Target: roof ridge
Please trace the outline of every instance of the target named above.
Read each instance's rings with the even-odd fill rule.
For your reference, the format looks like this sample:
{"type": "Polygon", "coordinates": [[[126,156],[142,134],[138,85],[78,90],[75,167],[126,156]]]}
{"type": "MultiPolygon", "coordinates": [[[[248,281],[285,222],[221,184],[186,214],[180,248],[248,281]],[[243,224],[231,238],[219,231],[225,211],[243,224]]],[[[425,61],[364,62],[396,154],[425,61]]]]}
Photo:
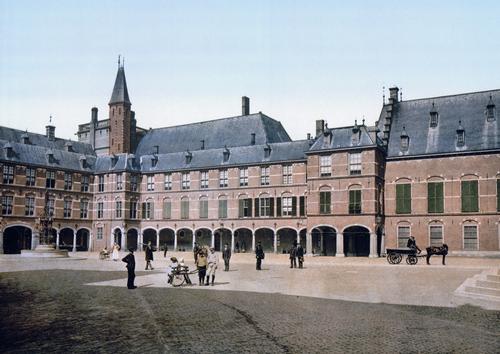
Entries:
{"type": "Polygon", "coordinates": [[[420,98],[405,100],[396,102],[399,103],[397,104],[407,102],[423,100],[436,99],[451,97],[463,96],[468,95],[485,93],[490,92],[500,91],[500,89],[491,89],[489,90],[478,91],[474,91],[463,93],[453,94],[449,95],[445,95],[429,97],[420,98]]]}
{"type": "MultiPolygon", "coordinates": [[[[262,115],[262,113],[258,112],[260,113],[255,113],[247,115],[231,116],[232,117],[217,118],[209,120],[195,122],[169,126],[156,128],[152,128],[151,130],[157,130],[174,128],[200,124],[219,121],[229,119],[233,119],[252,116],[262,115]]],[[[273,118],[267,117],[271,119],[273,118]]]]}

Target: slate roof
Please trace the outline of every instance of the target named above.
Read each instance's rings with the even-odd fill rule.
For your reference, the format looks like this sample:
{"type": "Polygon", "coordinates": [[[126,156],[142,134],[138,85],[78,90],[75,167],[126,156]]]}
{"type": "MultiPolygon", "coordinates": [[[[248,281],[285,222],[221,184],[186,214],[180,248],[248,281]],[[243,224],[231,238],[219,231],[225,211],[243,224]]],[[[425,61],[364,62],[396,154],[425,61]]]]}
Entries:
{"type": "Polygon", "coordinates": [[[255,133],[255,144],[258,145],[269,143],[287,142],[291,141],[290,137],[283,127],[280,122],[273,119],[259,112],[259,113],[243,116],[239,116],[183,125],[149,130],[141,140],[135,152],[137,156],[147,155],[153,153],[154,145],[159,146],[159,153],[164,154],[189,150],[194,151],[201,149],[201,140],[204,140],[205,149],[212,149],[221,148],[225,146],[232,147],[250,145],[251,139],[251,133],[255,133]]]}
{"type": "MultiPolygon", "coordinates": [[[[388,158],[395,157],[470,152],[500,149],[500,132],[498,123],[500,110],[500,90],[487,91],[405,101],[396,103],[392,113],[392,122],[388,148],[388,158]],[[496,108],[496,116],[494,121],[488,122],[486,115],[486,108],[491,99],[496,108]],[[465,145],[461,147],[456,145],[457,131],[460,122],[465,131],[465,145]],[[438,115],[438,125],[434,128],[430,128],[430,114],[433,102],[438,115]],[[403,131],[403,126],[409,138],[409,146],[407,151],[401,151],[401,135],[403,131]]],[[[379,129],[383,131],[384,118],[379,120],[379,129]]]]}
{"type": "Polygon", "coordinates": [[[377,137],[375,142],[370,135],[368,126],[363,125],[358,126],[354,126],[335,128],[327,128],[324,133],[320,135],[310,149],[311,152],[315,152],[323,150],[342,149],[368,147],[368,146],[381,145],[381,142],[377,137]],[[353,130],[358,129],[356,139],[353,139],[355,134],[353,130]]]}
{"type": "Polygon", "coordinates": [[[118,70],[114,86],[109,104],[118,103],[126,103],[131,104],[128,93],[124,69],[122,65],[118,70]]]}

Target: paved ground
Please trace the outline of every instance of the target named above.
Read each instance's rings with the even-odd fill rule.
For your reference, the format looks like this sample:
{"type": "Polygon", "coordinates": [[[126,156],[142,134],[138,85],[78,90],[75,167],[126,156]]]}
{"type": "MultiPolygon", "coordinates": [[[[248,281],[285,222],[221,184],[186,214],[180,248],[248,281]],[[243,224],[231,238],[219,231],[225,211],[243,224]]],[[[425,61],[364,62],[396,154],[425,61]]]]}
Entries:
{"type": "Polygon", "coordinates": [[[437,297],[436,303],[443,303],[443,293],[430,294],[441,286],[452,288],[448,283],[461,282],[459,273],[466,277],[494,264],[487,260],[450,260],[449,266],[388,266],[383,260],[337,259],[306,259],[308,269],[290,270],[284,257],[267,257],[263,272],[254,271],[251,257],[237,257],[231,272],[219,272],[215,287],[166,288],[164,283],[166,260],[155,260],[158,272],[138,272],[137,283],[143,285],[135,290],[126,290],[125,285],[123,262],[97,261],[94,254],[85,260],[49,260],[37,262],[6,256],[0,258],[0,352],[82,352],[123,353],[139,351],[151,353],[234,353],[238,352],[267,353],[390,353],[394,352],[475,353],[496,353],[500,347],[500,313],[467,306],[455,308],[369,303],[364,300],[391,302],[390,293],[395,303],[420,297],[430,299],[437,297]],[[421,294],[412,296],[405,284],[400,284],[406,273],[414,278],[421,294]],[[295,296],[298,289],[312,296],[329,298],[295,296]],[[362,302],[332,300],[341,296],[362,302]],[[425,281],[431,284],[432,291],[424,292],[425,281]]]}

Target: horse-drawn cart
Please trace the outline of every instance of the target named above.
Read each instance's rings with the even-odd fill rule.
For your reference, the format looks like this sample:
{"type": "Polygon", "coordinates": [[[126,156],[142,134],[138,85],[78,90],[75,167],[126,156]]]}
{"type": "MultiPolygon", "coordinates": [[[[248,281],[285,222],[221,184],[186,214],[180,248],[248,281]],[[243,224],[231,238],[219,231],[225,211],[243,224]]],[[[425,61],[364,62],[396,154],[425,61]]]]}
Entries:
{"type": "Polygon", "coordinates": [[[397,264],[401,263],[404,255],[406,255],[406,263],[410,265],[414,265],[418,263],[418,258],[423,256],[417,254],[417,250],[410,248],[396,248],[392,249],[386,249],[388,263],[393,264],[397,264]]]}

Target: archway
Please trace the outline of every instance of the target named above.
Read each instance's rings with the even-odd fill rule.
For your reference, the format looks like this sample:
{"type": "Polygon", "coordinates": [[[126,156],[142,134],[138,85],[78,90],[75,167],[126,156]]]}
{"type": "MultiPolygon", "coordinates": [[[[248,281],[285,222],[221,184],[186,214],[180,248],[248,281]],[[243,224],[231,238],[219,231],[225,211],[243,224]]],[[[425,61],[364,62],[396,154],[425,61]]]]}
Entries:
{"type": "Polygon", "coordinates": [[[32,232],[30,228],[23,226],[10,226],[5,229],[3,233],[3,252],[6,254],[20,254],[22,250],[27,250],[31,249],[32,236],[32,232]]]}
{"type": "Polygon", "coordinates": [[[193,234],[192,230],[185,228],[177,230],[177,251],[187,251],[185,250],[191,251],[193,248],[193,234]]]}
{"type": "Polygon", "coordinates": [[[336,231],[334,228],[327,226],[320,226],[315,228],[311,231],[312,237],[312,250],[313,254],[318,254],[324,256],[336,256],[336,240],[337,236],[336,231]]]}
{"type": "Polygon", "coordinates": [[[201,247],[211,247],[212,245],[212,231],[209,229],[205,228],[201,228],[196,230],[195,235],[195,242],[197,242],[198,246],[201,247]]]}
{"type": "Polygon", "coordinates": [[[159,234],[160,242],[160,247],[163,251],[165,248],[164,249],[165,245],[168,249],[168,250],[174,250],[175,236],[174,230],[166,228],[161,230],[160,230],[159,234]]]}
{"type": "Polygon", "coordinates": [[[155,249],[157,244],[157,231],[154,229],[147,229],[143,231],[143,250],[145,250],[147,244],[150,242],[153,249],[155,249]]]}
{"type": "Polygon", "coordinates": [[[234,252],[238,253],[241,252],[243,253],[252,251],[251,246],[252,248],[252,231],[249,229],[245,228],[241,228],[234,231],[234,241],[235,243],[234,248],[234,252]]]}
{"type": "Polygon", "coordinates": [[[282,254],[288,253],[289,249],[291,248],[293,244],[297,242],[297,233],[295,229],[289,228],[282,228],[277,231],[277,243],[278,253],[284,253],[282,254]]]}
{"type": "Polygon", "coordinates": [[[274,252],[274,232],[272,229],[266,228],[262,228],[255,231],[255,244],[257,245],[258,242],[261,242],[261,246],[263,247],[264,252],[274,252]]]}
{"type": "Polygon", "coordinates": [[[301,231],[300,229],[299,236],[300,240],[299,242],[302,247],[303,247],[304,251],[304,253],[306,252],[306,248],[307,240],[306,242],[307,229],[302,229],[301,231]]]}
{"type": "Polygon", "coordinates": [[[72,251],[73,249],[73,243],[74,233],[73,229],[67,228],[62,228],[59,232],[59,248],[72,251]]]}
{"type": "Polygon", "coordinates": [[[121,229],[117,228],[116,228],[113,233],[113,242],[120,246],[122,243],[121,244],[122,238],[122,233],[121,229]]]}
{"type": "Polygon", "coordinates": [[[352,226],[345,229],[343,233],[344,237],[344,251],[346,256],[365,257],[369,256],[370,252],[370,233],[368,229],[362,226],[352,226]]]}
{"type": "Polygon", "coordinates": [[[138,231],[135,229],[130,229],[127,231],[126,248],[128,249],[132,248],[134,251],[138,249],[138,231]]]}
{"type": "Polygon", "coordinates": [[[230,246],[228,247],[231,248],[231,232],[229,229],[223,228],[219,228],[221,229],[217,229],[214,233],[214,247],[216,251],[222,251],[223,247],[226,243],[230,246]]]}
{"type": "Polygon", "coordinates": [[[90,233],[88,229],[80,229],[77,231],[76,238],[76,250],[79,251],[88,251],[89,247],[89,245],[90,233]]]}

